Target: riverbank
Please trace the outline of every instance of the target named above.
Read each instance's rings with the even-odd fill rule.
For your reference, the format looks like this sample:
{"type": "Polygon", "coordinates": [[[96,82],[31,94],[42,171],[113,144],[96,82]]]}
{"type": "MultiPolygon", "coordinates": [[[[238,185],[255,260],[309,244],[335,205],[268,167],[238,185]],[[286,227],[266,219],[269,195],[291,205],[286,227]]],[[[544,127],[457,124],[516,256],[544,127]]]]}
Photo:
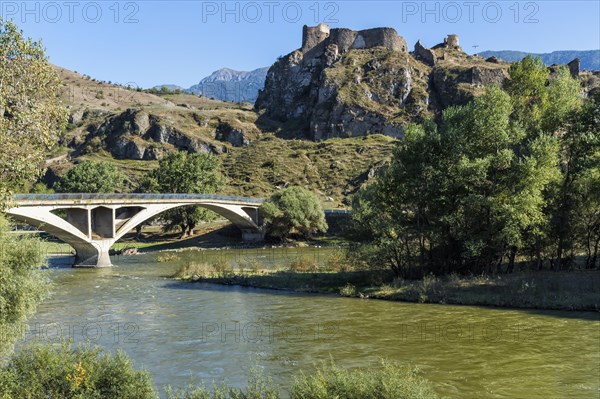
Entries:
{"type": "Polygon", "coordinates": [[[392,273],[386,270],[350,271],[330,271],[302,270],[302,266],[292,265],[291,270],[263,270],[255,266],[234,271],[226,265],[204,265],[184,264],[173,277],[186,281],[291,291],[295,292],[332,293],[347,297],[408,302],[540,309],[586,311],[600,311],[600,271],[543,272],[516,273],[507,275],[485,276],[460,276],[454,275],[443,277],[428,276],[421,280],[411,280],[395,279],[392,273]]]}

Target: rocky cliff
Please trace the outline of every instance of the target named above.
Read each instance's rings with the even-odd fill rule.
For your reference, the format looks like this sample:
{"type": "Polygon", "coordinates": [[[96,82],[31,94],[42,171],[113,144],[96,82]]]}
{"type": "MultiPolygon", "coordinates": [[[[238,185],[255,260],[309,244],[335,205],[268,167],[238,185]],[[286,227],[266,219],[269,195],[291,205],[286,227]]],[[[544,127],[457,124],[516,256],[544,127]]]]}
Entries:
{"type": "MultiPolygon", "coordinates": [[[[405,40],[389,27],[357,31],[346,29],[332,29],[322,24],[315,27],[304,27],[301,47],[278,60],[268,71],[264,89],[260,91],[255,107],[261,114],[259,125],[275,127],[283,137],[319,140],[336,137],[364,136],[377,133],[400,138],[407,122],[421,122],[426,117],[438,116],[443,109],[452,105],[462,105],[469,101],[487,85],[500,84],[507,78],[510,64],[495,57],[484,58],[467,54],[461,49],[457,35],[450,34],[438,45],[428,48],[417,42],[412,52],[408,50],[405,40]]],[[[579,75],[579,65],[569,65],[574,75],[579,75]]]]}

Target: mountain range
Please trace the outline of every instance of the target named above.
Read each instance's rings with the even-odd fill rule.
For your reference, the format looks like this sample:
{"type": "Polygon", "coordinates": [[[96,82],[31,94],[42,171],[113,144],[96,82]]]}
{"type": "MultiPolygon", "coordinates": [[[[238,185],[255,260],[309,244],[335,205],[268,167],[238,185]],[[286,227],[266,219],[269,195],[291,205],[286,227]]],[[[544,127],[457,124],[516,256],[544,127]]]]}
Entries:
{"type": "Polygon", "coordinates": [[[198,83],[186,89],[176,85],[168,84],[160,85],[153,87],[157,89],[164,87],[172,91],[179,90],[184,92],[218,100],[239,103],[247,102],[253,104],[257,99],[259,90],[263,89],[268,69],[268,66],[251,71],[239,71],[228,68],[223,68],[216,71],[204,78],[198,83]]]}
{"type": "Polygon", "coordinates": [[[580,58],[580,66],[582,70],[596,71],[600,70],[600,50],[574,51],[570,50],[562,51],[556,51],[549,53],[532,53],[508,50],[502,51],[486,51],[478,53],[478,55],[486,58],[494,56],[508,62],[515,62],[524,58],[528,55],[541,58],[544,63],[549,66],[556,64],[566,64],[576,58],[580,58]]]}

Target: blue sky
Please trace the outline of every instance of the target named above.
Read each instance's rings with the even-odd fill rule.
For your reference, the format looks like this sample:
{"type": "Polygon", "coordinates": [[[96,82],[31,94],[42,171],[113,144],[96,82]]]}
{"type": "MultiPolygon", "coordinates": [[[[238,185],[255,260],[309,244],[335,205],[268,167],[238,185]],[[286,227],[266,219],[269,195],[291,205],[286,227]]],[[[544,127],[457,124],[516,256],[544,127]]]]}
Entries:
{"type": "Polygon", "coordinates": [[[302,26],[326,22],[332,27],[359,29],[386,26],[395,28],[407,41],[411,50],[418,38],[428,47],[440,43],[448,33],[458,33],[463,49],[470,53],[477,51],[506,49],[536,52],[548,52],[556,50],[587,50],[600,48],[600,1],[373,1],[282,1],[276,0],[254,1],[78,1],[74,0],[40,1],[0,1],[0,15],[6,19],[12,19],[32,38],[42,40],[52,63],[104,80],[147,87],[164,83],[174,83],[187,88],[220,67],[248,70],[270,65],[279,56],[300,47],[302,26]]]}

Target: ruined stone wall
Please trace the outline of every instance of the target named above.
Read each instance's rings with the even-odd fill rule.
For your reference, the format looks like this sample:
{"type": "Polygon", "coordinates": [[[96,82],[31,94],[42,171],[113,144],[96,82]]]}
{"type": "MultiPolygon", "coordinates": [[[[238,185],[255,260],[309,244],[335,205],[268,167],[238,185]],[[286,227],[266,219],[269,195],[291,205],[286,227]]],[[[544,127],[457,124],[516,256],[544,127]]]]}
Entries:
{"type": "Polygon", "coordinates": [[[365,49],[377,47],[383,47],[397,51],[407,52],[408,50],[405,40],[397,34],[395,30],[391,28],[378,28],[359,31],[343,28],[329,29],[328,25],[320,24],[318,27],[312,27],[304,26],[303,30],[302,51],[306,53],[317,46],[322,43],[324,48],[330,45],[336,45],[340,54],[353,49],[365,49]]]}
{"type": "Polygon", "coordinates": [[[302,47],[302,51],[305,52],[313,48],[328,38],[330,34],[330,28],[325,24],[320,24],[315,27],[310,27],[306,25],[303,26],[302,47]]]}

